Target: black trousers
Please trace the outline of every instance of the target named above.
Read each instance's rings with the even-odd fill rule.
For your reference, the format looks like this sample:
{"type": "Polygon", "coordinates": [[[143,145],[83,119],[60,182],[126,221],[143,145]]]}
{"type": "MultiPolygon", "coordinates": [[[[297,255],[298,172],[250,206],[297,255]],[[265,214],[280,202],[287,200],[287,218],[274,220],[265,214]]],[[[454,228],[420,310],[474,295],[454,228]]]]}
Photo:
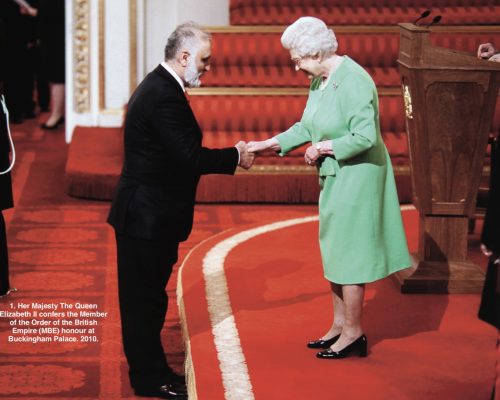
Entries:
{"type": "Polygon", "coordinates": [[[9,278],[9,268],[8,251],[7,244],[6,227],[4,218],[1,209],[0,212],[0,295],[4,295],[10,287],[9,278]]]}
{"type": "Polygon", "coordinates": [[[500,331],[500,280],[499,265],[494,263],[495,257],[490,257],[486,273],[479,311],[478,315],[480,319],[492,325],[500,331]]]}
{"type": "Polygon", "coordinates": [[[165,288],[178,257],[178,241],[154,241],[135,238],[116,233],[118,273],[119,298],[122,329],[122,335],[124,351],[129,365],[129,376],[132,387],[136,389],[147,389],[160,386],[170,381],[172,371],[168,365],[161,341],[160,333],[164,324],[168,303],[168,299],[165,288]]]}

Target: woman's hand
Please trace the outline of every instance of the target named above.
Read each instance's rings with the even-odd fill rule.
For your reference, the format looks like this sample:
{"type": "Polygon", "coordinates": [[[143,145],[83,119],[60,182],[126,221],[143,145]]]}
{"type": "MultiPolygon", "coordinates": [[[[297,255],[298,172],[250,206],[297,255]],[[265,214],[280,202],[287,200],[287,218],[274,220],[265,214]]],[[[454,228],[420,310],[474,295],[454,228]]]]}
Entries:
{"type": "Polygon", "coordinates": [[[314,145],[312,145],[307,148],[304,156],[305,162],[309,165],[315,165],[317,161],[321,155],[314,145]]]}
{"type": "Polygon", "coordinates": [[[333,147],[332,149],[333,144],[332,140],[327,140],[318,142],[313,145],[309,146],[306,151],[304,158],[305,158],[305,162],[309,165],[315,165],[320,157],[325,156],[334,156],[333,147]]]}
{"type": "Polygon", "coordinates": [[[277,151],[281,150],[278,140],[274,138],[272,138],[262,141],[252,141],[248,142],[248,151],[252,153],[258,153],[266,151],[277,151]]]}

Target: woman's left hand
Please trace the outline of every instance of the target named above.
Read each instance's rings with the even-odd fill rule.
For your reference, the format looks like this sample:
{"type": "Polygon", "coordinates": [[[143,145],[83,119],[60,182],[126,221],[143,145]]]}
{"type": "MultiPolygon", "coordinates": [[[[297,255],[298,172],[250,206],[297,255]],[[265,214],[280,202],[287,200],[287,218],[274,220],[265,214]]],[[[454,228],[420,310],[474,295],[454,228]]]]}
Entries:
{"type": "Polygon", "coordinates": [[[306,150],[304,158],[306,163],[309,165],[315,165],[317,160],[320,156],[320,154],[316,147],[311,145],[306,150]]]}

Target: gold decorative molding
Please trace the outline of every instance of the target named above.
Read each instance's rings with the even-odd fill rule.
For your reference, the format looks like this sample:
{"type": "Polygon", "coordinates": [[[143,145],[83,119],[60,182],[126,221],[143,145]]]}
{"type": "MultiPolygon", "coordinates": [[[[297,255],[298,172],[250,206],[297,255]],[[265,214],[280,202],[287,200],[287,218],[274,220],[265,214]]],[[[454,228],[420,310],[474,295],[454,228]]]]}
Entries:
{"type": "MultiPolygon", "coordinates": [[[[294,88],[286,87],[282,88],[264,87],[201,87],[199,88],[194,88],[188,89],[189,95],[200,96],[278,96],[306,96],[309,92],[309,88],[294,88]]],[[[381,96],[401,96],[401,89],[398,87],[387,87],[385,88],[379,88],[377,93],[381,96]]]]}
{"type": "Polygon", "coordinates": [[[129,0],[129,69],[130,79],[129,88],[130,96],[136,87],[138,82],[137,81],[137,0],[129,0]]]}
{"type": "MultiPolygon", "coordinates": [[[[316,167],[305,165],[275,165],[264,164],[260,165],[253,165],[251,169],[247,170],[240,168],[237,169],[236,174],[240,175],[251,174],[274,174],[278,175],[283,174],[294,174],[317,175],[317,171],[316,167]]],[[[393,165],[393,170],[395,175],[402,176],[410,176],[410,170],[408,165],[393,165]]]]}
{"type": "Polygon", "coordinates": [[[405,110],[405,112],[407,119],[413,119],[413,113],[412,100],[410,92],[408,85],[402,85],[403,91],[403,95],[405,110]]]}
{"type": "Polygon", "coordinates": [[[251,169],[247,170],[240,168],[237,169],[236,174],[240,175],[249,174],[284,174],[289,173],[296,174],[317,175],[317,171],[316,167],[309,166],[305,165],[253,165],[251,169]]]}
{"type": "MultiPolygon", "coordinates": [[[[203,28],[212,33],[282,33],[286,28],[286,26],[276,25],[263,26],[257,25],[248,25],[244,26],[207,26],[203,28]]],[[[339,25],[330,27],[337,33],[400,33],[398,25],[366,25],[362,26],[354,25],[339,25]]],[[[434,26],[430,28],[431,32],[442,33],[500,33],[500,25],[477,25],[475,26],[434,26]]]]}
{"type": "Polygon", "coordinates": [[[243,96],[281,96],[285,95],[296,96],[308,95],[309,89],[307,88],[284,88],[262,87],[201,87],[199,88],[192,88],[188,89],[189,95],[206,96],[232,96],[236,95],[243,96]]]}
{"type": "Polygon", "coordinates": [[[74,25],[73,34],[73,41],[74,45],[73,54],[74,65],[73,66],[74,88],[74,110],[78,113],[82,113],[89,112],[90,108],[90,4],[89,0],[73,0],[73,21],[74,25]]]}
{"type": "MultiPolygon", "coordinates": [[[[263,87],[200,87],[198,88],[189,88],[188,91],[189,95],[198,96],[307,96],[310,89],[305,87],[301,88],[281,87],[283,88],[263,87]]],[[[402,97],[402,92],[401,87],[382,87],[377,89],[378,91],[378,95],[382,97],[395,96],[402,97]]],[[[498,94],[500,95],[500,90],[498,94]]]]}
{"type": "Polygon", "coordinates": [[[119,116],[123,116],[124,112],[124,108],[108,108],[104,109],[101,109],[100,111],[100,115],[119,116]]]}
{"type": "Polygon", "coordinates": [[[98,11],[99,47],[99,87],[99,110],[103,110],[106,106],[105,101],[105,31],[106,27],[105,14],[105,0],[98,0],[98,11]]]}

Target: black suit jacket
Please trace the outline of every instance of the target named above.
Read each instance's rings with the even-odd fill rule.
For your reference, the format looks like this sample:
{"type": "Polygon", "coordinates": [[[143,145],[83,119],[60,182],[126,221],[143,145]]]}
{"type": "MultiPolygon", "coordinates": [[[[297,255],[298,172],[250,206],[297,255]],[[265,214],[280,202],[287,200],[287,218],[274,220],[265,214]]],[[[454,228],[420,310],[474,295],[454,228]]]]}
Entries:
{"type": "Polygon", "coordinates": [[[210,149],[202,147],[202,133],[184,93],[178,82],[163,66],[159,65],[156,69],[149,73],[133,94],[129,102],[125,123],[125,158],[121,176],[114,195],[108,221],[117,232],[135,237],[153,240],[168,239],[182,241],[187,239],[192,227],[196,188],[201,175],[214,173],[227,174],[234,174],[238,161],[238,152],[236,148],[210,149]]]}

